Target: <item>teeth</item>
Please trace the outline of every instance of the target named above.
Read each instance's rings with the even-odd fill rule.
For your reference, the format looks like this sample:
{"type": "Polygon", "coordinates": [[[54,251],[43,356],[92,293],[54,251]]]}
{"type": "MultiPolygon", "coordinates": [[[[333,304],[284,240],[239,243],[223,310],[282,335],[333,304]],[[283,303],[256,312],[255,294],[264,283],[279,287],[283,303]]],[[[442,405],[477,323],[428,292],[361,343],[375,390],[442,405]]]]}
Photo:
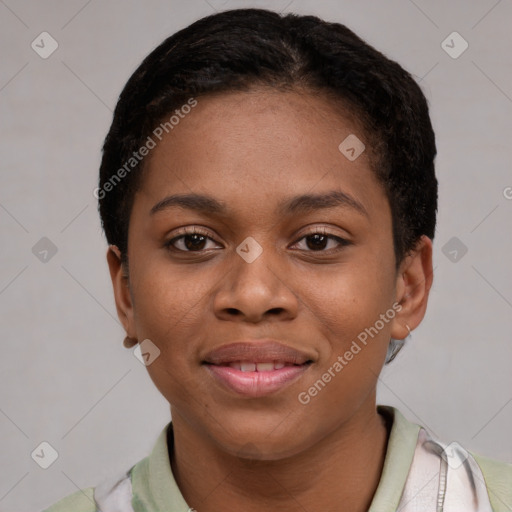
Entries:
{"type": "Polygon", "coordinates": [[[256,366],[258,372],[262,372],[273,371],[275,367],[274,365],[275,364],[271,362],[269,363],[257,363],[256,366]]]}
{"type": "Polygon", "coordinates": [[[243,372],[256,372],[254,371],[262,372],[266,372],[280,369],[286,366],[284,363],[278,362],[263,362],[259,363],[249,362],[231,362],[228,366],[243,372]]]}
{"type": "Polygon", "coordinates": [[[254,372],[256,369],[256,364],[254,363],[250,363],[242,362],[241,365],[241,371],[244,372],[254,372]]]}

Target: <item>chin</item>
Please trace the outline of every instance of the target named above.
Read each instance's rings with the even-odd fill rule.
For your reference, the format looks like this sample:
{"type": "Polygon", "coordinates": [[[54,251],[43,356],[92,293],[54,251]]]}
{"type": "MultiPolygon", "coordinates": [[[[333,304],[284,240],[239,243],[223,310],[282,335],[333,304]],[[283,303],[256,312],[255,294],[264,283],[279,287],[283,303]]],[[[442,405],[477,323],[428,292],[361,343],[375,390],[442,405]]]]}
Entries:
{"type": "MultiPolygon", "coordinates": [[[[216,438],[216,444],[227,453],[242,459],[265,461],[271,461],[284,459],[296,455],[306,448],[307,440],[297,435],[298,427],[293,428],[279,429],[279,422],[272,422],[271,427],[267,422],[263,425],[254,420],[250,423],[236,423],[231,430],[227,424],[225,429],[216,429],[216,433],[212,433],[212,437],[216,438]]],[[[281,414],[280,421],[284,418],[281,414]]]]}

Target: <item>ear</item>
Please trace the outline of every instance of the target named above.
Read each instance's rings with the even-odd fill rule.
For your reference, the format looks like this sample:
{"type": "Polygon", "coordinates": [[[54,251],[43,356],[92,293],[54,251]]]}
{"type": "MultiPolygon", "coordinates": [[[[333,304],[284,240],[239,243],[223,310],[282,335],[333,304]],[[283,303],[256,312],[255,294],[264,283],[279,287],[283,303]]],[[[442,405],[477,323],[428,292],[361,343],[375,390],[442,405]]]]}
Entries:
{"type": "Polygon", "coordinates": [[[391,332],[391,337],[397,339],[404,339],[409,333],[407,326],[412,330],[420,324],[425,315],[429,294],[433,280],[432,253],[432,240],[423,234],[414,249],[403,259],[397,275],[396,290],[396,302],[402,307],[394,317],[391,332]]]}
{"type": "Polygon", "coordinates": [[[112,282],[117,312],[119,318],[129,337],[136,338],[136,333],[134,319],[132,299],[129,286],[129,280],[121,260],[121,253],[117,246],[110,244],[106,255],[112,282]]]}

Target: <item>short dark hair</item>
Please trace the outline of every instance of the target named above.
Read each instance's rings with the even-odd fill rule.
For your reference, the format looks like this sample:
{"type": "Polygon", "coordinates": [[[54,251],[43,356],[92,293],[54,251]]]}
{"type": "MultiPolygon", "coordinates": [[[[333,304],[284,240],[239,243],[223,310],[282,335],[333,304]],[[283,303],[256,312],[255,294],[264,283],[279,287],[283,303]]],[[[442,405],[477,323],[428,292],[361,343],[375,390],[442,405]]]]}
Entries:
{"type": "Polygon", "coordinates": [[[364,41],[344,25],[324,21],[315,16],[285,15],[263,9],[234,9],[204,17],[169,37],[147,56],[128,81],[119,97],[110,129],[104,143],[97,194],[102,224],[108,243],[117,245],[126,263],[129,220],[135,193],[140,183],[144,161],[132,160],[157,126],[177,108],[202,95],[243,91],[259,85],[285,90],[299,90],[323,94],[333,101],[333,110],[337,106],[350,113],[362,129],[372,169],[382,184],[390,205],[393,227],[393,240],[397,267],[423,234],[434,239],[437,207],[437,181],[434,168],[436,152],[435,137],[430,120],[427,101],[419,86],[408,72],[364,41]],[[132,165],[128,168],[125,163],[131,160],[132,165]]]}

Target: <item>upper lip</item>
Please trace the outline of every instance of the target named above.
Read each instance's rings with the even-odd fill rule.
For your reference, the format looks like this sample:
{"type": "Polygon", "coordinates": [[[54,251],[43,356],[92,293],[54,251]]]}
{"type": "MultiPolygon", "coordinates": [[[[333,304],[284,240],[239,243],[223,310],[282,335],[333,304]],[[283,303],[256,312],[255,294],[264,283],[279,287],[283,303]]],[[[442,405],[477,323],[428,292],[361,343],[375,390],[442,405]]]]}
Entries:
{"type": "Polygon", "coordinates": [[[260,340],[247,340],[239,341],[221,346],[207,353],[203,360],[204,363],[219,365],[242,361],[245,362],[278,362],[301,365],[312,360],[312,356],[289,346],[273,340],[260,340]]]}

